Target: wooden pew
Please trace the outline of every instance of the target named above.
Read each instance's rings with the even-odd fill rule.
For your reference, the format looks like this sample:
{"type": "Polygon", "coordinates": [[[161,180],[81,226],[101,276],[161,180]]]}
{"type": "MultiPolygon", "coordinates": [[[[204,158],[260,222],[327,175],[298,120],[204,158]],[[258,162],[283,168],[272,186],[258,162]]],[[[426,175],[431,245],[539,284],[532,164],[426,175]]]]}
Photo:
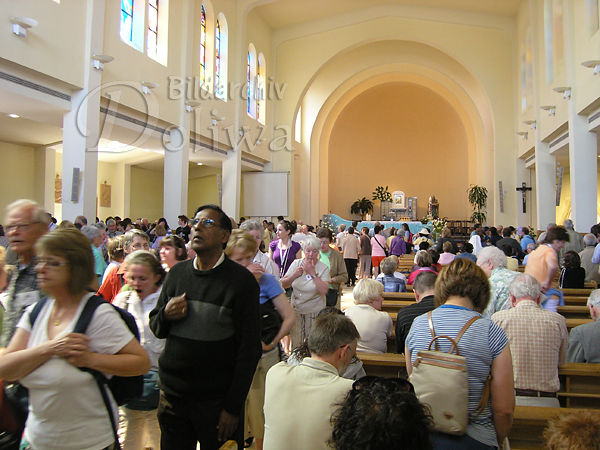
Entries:
{"type": "MultiPolygon", "coordinates": [[[[559,376],[561,383],[561,388],[558,393],[559,399],[564,406],[600,409],[600,364],[571,363],[559,366],[559,376]]],[[[357,356],[362,360],[366,374],[387,377],[406,376],[406,363],[404,355],[392,353],[373,354],[358,352],[357,356]]]]}
{"type": "MultiPolygon", "coordinates": [[[[592,322],[592,318],[566,318],[566,322],[567,330],[569,331],[573,328],[580,325],[592,322]]],[[[395,327],[396,320],[397,316],[397,311],[393,312],[387,311],[391,318],[394,326],[395,327]]],[[[395,340],[395,335],[392,335],[392,340],[395,340]]],[[[388,345],[390,341],[388,338],[388,345]]]]}
{"type": "Polygon", "coordinates": [[[566,414],[580,410],[573,408],[559,408],[543,407],[515,406],[513,425],[509,434],[509,441],[512,450],[545,448],[545,441],[542,434],[548,425],[549,420],[559,415],[566,414]]]}

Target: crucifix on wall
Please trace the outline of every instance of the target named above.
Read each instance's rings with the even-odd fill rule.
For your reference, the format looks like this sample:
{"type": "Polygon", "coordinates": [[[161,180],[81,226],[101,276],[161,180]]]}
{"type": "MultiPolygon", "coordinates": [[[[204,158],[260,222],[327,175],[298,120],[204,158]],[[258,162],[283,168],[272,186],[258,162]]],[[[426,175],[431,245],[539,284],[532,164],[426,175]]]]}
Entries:
{"type": "Polygon", "coordinates": [[[517,187],[516,189],[517,191],[521,191],[522,195],[522,212],[526,214],[526,195],[527,191],[531,191],[533,189],[530,187],[526,186],[526,182],[522,182],[522,183],[521,187],[517,187]]]}

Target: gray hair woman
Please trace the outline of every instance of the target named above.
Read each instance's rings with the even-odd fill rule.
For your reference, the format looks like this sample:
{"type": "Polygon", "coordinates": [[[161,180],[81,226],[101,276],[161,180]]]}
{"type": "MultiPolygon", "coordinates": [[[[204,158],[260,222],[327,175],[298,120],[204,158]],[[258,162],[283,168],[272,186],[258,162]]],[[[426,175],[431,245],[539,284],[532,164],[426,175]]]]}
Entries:
{"type": "Polygon", "coordinates": [[[292,288],[291,304],[297,317],[290,333],[292,348],[302,344],[308,336],[314,321],[319,311],[325,307],[326,303],[325,296],[329,289],[330,275],[328,267],[323,263],[319,261],[320,240],[310,234],[302,243],[304,258],[293,261],[281,282],[284,289],[292,288]]]}

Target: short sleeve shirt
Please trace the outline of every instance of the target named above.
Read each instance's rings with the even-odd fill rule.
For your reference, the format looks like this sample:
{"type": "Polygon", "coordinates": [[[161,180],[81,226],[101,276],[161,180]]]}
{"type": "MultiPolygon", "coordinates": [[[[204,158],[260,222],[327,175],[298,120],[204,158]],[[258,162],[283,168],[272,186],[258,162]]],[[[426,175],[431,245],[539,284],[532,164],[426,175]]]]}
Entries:
{"type": "MultiPolygon", "coordinates": [[[[467,435],[489,446],[497,446],[495,431],[490,404],[487,405],[481,414],[477,415],[475,411],[480,401],[486,380],[491,371],[492,362],[501,353],[508,343],[507,338],[503,330],[489,319],[481,318],[473,323],[467,330],[459,341],[458,345],[460,354],[467,358],[468,374],[469,398],[468,408],[469,412],[469,424],[467,428],[467,435]]],[[[443,305],[432,311],[434,328],[436,335],[445,335],[455,337],[468,320],[481,314],[463,307],[451,305],[443,305]]],[[[432,338],[429,328],[427,314],[423,314],[415,319],[406,340],[406,345],[410,353],[411,360],[414,364],[418,351],[426,350],[432,338]]],[[[451,345],[449,341],[440,338],[439,347],[441,351],[449,351],[451,345]]]]}
{"type": "MultiPolygon", "coordinates": [[[[81,370],[59,357],[54,357],[19,380],[29,391],[30,408],[25,431],[25,439],[35,448],[42,448],[52,450],[74,450],[94,448],[103,448],[111,444],[114,440],[111,426],[98,386],[90,374],[81,370]]],[[[90,338],[89,351],[106,354],[115,354],[128,344],[134,337],[113,307],[107,304],[98,306],[85,334],[90,338]]],[[[28,349],[48,341],[47,330],[49,317],[54,305],[54,299],[49,299],[41,310],[32,329],[29,316],[33,306],[27,309],[17,326],[30,333],[28,349]]],[[[65,329],[62,334],[71,333],[90,294],[81,301],[73,320],[65,329]]],[[[109,393],[116,418],[116,405],[109,393]]]]}
{"type": "MultiPolygon", "coordinates": [[[[313,279],[308,274],[303,274],[292,282],[292,293],[291,302],[295,311],[301,314],[311,314],[318,313],[321,309],[325,307],[325,295],[321,295],[318,291],[313,279]]],[[[323,281],[330,282],[330,275],[328,267],[319,260],[315,267],[317,276],[323,281]]],[[[303,264],[304,258],[293,262],[285,275],[292,274],[297,268],[303,264]]]]}
{"type": "Polygon", "coordinates": [[[263,304],[272,299],[278,296],[284,292],[284,291],[278,279],[274,276],[264,272],[259,281],[260,292],[259,299],[260,304],[263,304]]]}

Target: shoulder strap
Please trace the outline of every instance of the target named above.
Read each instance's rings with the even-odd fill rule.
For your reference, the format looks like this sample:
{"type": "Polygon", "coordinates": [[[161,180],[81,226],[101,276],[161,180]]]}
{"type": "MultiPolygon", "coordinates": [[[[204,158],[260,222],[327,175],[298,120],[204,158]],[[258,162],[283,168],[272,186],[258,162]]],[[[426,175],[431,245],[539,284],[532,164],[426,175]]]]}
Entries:
{"type": "Polygon", "coordinates": [[[462,336],[466,331],[476,320],[480,319],[480,317],[478,316],[474,316],[476,317],[471,318],[462,328],[457,335],[455,339],[455,342],[458,343],[458,342],[462,336]]]}
{"type": "Polygon", "coordinates": [[[385,252],[386,250],[381,244],[378,240],[376,236],[378,235],[376,235],[375,234],[374,239],[377,243],[384,251],[385,252]]]}
{"type": "Polygon", "coordinates": [[[33,328],[34,324],[42,309],[46,303],[48,299],[47,297],[42,297],[35,305],[29,316],[29,320],[31,328],[33,328]]]}
{"type": "Polygon", "coordinates": [[[432,340],[434,340],[435,349],[437,352],[438,348],[439,350],[437,340],[435,340],[435,336],[436,337],[433,323],[432,316],[432,311],[430,311],[426,314],[428,314],[428,321],[430,332],[432,336],[432,340]]]}
{"type": "MultiPolygon", "coordinates": [[[[115,449],[121,449],[117,432],[117,425],[113,413],[111,404],[106,390],[107,378],[100,372],[91,368],[80,367],[80,370],[88,372],[92,375],[97,384],[104,404],[109,417],[115,441],[114,446],[115,449]]],[[[108,303],[101,296],[94,295],[88,299],[74,327],[73,332],[85,334],[95,311],[101,304],[108,303]]]]}

